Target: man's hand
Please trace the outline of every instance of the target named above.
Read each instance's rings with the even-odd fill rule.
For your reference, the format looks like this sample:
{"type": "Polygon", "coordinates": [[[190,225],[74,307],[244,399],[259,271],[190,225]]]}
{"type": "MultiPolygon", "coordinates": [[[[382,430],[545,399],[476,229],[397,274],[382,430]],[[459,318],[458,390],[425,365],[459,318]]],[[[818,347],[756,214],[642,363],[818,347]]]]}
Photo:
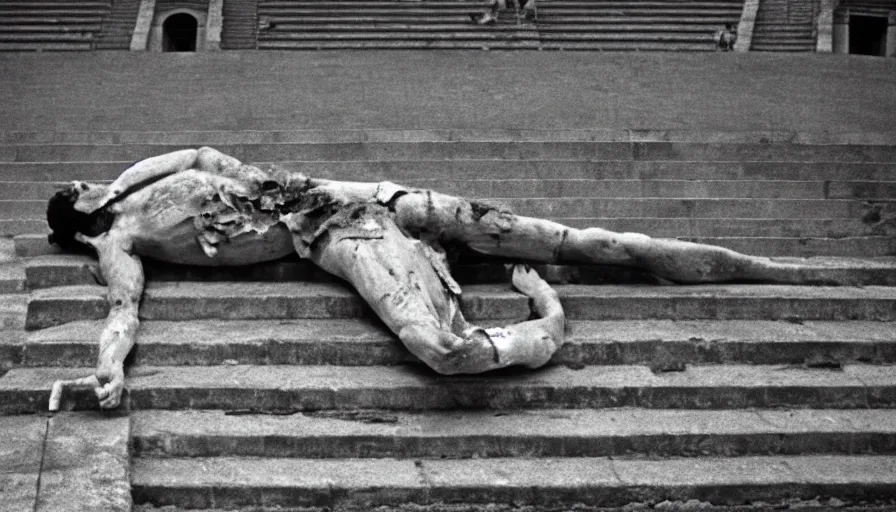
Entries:
{"type": "Polygon", "coordinates": [[[100,385],[94,389],[100,403],[100,407],[104,409],[113,409],[120,405],[121,396],[124,388],[124,372],[122,363],[113,363],[106,365],[100,365],[97,371],[96,376],[100,385]]]}
{"type": "Polygon", "coordinates": [[[124,373],[122,364],[100,365],[96,374],[77,379],[56,381],[53,385],[49,400],[49,411],[58,412],[65,388],[79,388],[88,387],[93,389],[100,403],[100,407],[104,409],[112,409],[119,406],[124,386],[124,373]]]}

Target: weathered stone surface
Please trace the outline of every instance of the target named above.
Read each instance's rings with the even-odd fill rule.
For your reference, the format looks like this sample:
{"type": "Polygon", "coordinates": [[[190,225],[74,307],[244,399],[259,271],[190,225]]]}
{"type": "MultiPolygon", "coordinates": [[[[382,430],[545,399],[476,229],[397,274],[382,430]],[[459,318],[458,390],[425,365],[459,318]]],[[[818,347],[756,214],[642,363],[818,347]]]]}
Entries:
{"type": "Polygon", "coordinates": [[[26,416],[8,416],[0,417],[0,486],[0,510],[7,512],[33,512],[35,508],[43,447],[48,422],[46,417],[34,415],[26,416]]]}
{"type": "Polygon", "coordinates": [[[735,505],[761,500],[777,503],[789,499],[810,499],[820,495],[879,499],[896,490],[893,457],[810,456],[787,457],[759,457],[652,460],[592,458],[494,459],[395,461],[381,459],[360,461],[356,460],[258,459],[245,458],[135,459],[134,476],[135,502],[159,505],[176,504],[189,507],[284,506],[370,506],[409,503],[458,502],[471,503],[513,502],[520,505],[569,506],[577,503],[605,506],[621,506],[632,502],[699,499],[718,505],[735,505]],[[838,474],[853,474],[851,487],[829,476],[813,477],[813,473],[838,465],[849,469],[838,474]],[[344,480],[350,473],[351,483],[344,480]]]}
{"type": "MultiPolygon", "coordinates": [[[[861,288],[766,285],[612,286],[557,285],[556,288],[568,319],[594,320],[651,319],[727,319],[872,320],[881,321],[896,320],[896,288],[875,286],[861,288]]],[[[140,311],[141,318],[149,320],[348,318],[370,315],[369,307],[348,286],[334,283],[152,283],[145,292],[140,311]]],[[[35,291],[30,296],[26,326],[31,329],[47,327],[73,321],[104,318],[108,310],[104,295],[106,288],[99,286],[69,286],[35,291]]],[[[492,319],[526,319],[530,313],[527,297],[511,290],[508,285],[469,285],[460,301],[465,315],[469,320],[492,319]]]]}
{"type": "Polygon", "coordinates": [[[844,238],[830,237],[764,237],[736,236],[734,237],[679,237],[683,240],[721,246],[735,251],[770,257],[788,256],[805,257],[828,256],[857,257],[881,257],[892,256],[896,250],[896,243],[892,236],[852,236],[844,238]]]}
{"type": "MultiPolygon", "coordinates": [[[[464,408],[513,409],[524,408],[590,408],[619,407],[723,409],[752,407],[845,408],[888,408],[896,405],[896,374],[888,367],[850,364],[840,371],[757,365],[690,366],[686,371],[654,374],[645,366],[590,366],[577,371],[558,366],[535,371],[511,370],[475,376],[442,377],[421,366],[365,367],[313,366],[237,366],[199,367],[140,367],[132,369],[128,380],[130,406],[134,409],[237,409],[261,411],[284,411],[364,408],[410,410],[464,408]]],[[[0,405],[6,413],[46,409],[49,389],[54,380],[81,377],[92,372],[90,368],[37,368],[12,370],[0,379],[0,405]]],[[[63,408],[96,408],[96,398],[89,393],[72,393],[63,402],[63,408]]]]}
{"type": "Polygon", "coordinates": [[[896,411],[888,410],[674,410],[629,408],[592,410],[455,411],[412,413],[373,410],[318,412],[280,416],[256,414],[234,415],[221,411],[141,411],[134,414],[133,445],[137,457],[165,456],[184,457],[235,456],[320,458],[404,458],[567,457],[622,456],[630,454],[660,456],[803,454],[893,454],[896,450],[896,411]]]}
{"type": "MultiPolygon", "coordinates": [[[[684,364],[718,363],[794,364],[844,364],[854,362],[896,363],[896,340],[893,335],[894,325],[886,322],[852,321],[847,322],[710,320],[683,321],[661,320],[601,321],[573,320],[568,322],[566,343],[553,358],[553,363],[582,365],[645,364],[661,369],[684,364]]],[[[188,322],[144,321],[138,332],[138,341],[130,356],[135,365],[215,365],[233,361],[243,364],[325,364],[351,366],[393,365],[416,360],[399,341],[376,320],[368,319],[248,321],[197,320],[188,322]]],[[[0,345],[10,350],[10,359],[16,366],[89,366],[95,363],[99,337],[104,324],[101,320],[74,322],[27,333],[20,333],[0,345]]],[[[483,322],[489,326],[504,322],[492,320],[483,322]]]]}
{"type": "Polygon", "coordinates": [[[113,131],[14,131],[0,133],[0,142],[24,144],[132,144],[137,143],[174,144],[188,146],[246,143],[423,142],[493,141],[498,142],[676,142],[755,144],[788,143],[800,145],[889,145],[896,144],[896,134],[889,132],[872,132],[852,133],[839,131],[813,132],[776,129],[768,130],[730,131],[698,129],[679,130],[641,129],[529,129],[471,128],[464,129],[274,129],[244,131],[234,130],[207,130],[182,132],[117,130],[113,131]]]}
{"type": "MultiPolygon", "coordinates": [[[[447,175],[457,179],[527,179],[540,180],[563,179],[592,179],[596,176],[606,179],[637,180],[784,180],[807,181],[821,180],[840,181],[892,181],[896,168],[894,163],[759,161],[733,162],[657,161],[623,161],[498,160],[358,161],[297,161],[293,159],[282,161],[265,159],[254,163],[262,166],[276,164],[300,171],[315,177],[359,181],[389,180],[401,183],[429,179],[428,188],[437,187],[447,175]]],[[[77,178],[88,181],[110,181],[116,178],[132,161],[119,161],[10,163],[0,161],[0,170],[7,179],[26,181],[40,179],[49,182],[64,182],[77,178]]]]}
{"type": "Polygon", "coordinates": [[[0,294],[0,333],[7,331],[21,330],[25,324],[28,297],[24,294],[0,294]]]}
{"type": "Polygon", "coordinates": [[[383,460],[322,460],[231,458],[197,458],[193,459],[135,459],[133,490],[135,503],[149,502],[159,505],[175,504],[192,508],[233,508],[246,505],[295,506],[372,505],[412,502],[426,488],[413,461],[383,460]]]}
{"type": "MultiPolygon", "coordinates": [[[[341,282],[340,280],[315,266],[311,261],[287,258],[279,261],[239,267],[204,267],[166,264],[147,259],[142,262],[147,281],[247,281],[280,282],[288,281],[341,282]]],[[[896,285],[896,258],[853,258],[820,257],[808,259],[777,258],[781,261],[802,264],[814,275],[817,282],[859,285],[896,285]]],[[[81,255],[46,255],[30,258],[25,265],[28,288],[32,290],[61,286],[102,284],[97,259],[81,255]]],[[[641,284],[658,281],[637,270],[611,266],[534,265],[541,277],[551,284],[641,284]]],[[[452,275],[460,284],[510,283],[509,273],[503,264],[476,262],[475,255],[464,254],[464,262],[451,265],[452,275]]]]}
{"type": "Polygon", "coordinates": [[[125,512],[130,511],[132,503],[130,491],[130,459],[128,451],[130,432],[130,419],[122,412],[107,413],[95,411],[59,413],[50,418],[36,511],[53,512],[63,510],[75,512],[125,512]]]}
{"type": "MultiPolygon", "coordinates": [[[[330,160],[403,160],[490,159],[623,160],[747,161],[862,162],[889,162],[896,154],[896,147],[889,145],[839,144],[779,144],[757,143],[663,142],[529,141],[506,141],[469,140],[445,142],[414,141],[398,142],[339,142],[219,143],[214,145],[221,151],[247,161],[300,159],[309,161],[330,160]]],[[[181,149],[184,144],[148,144],[140,142],[105,144],[98,143],[66,144],[20,144],[0,143],[0,153],[10,153],[15,162],[76,161],[130,161],[181,149]]]]}

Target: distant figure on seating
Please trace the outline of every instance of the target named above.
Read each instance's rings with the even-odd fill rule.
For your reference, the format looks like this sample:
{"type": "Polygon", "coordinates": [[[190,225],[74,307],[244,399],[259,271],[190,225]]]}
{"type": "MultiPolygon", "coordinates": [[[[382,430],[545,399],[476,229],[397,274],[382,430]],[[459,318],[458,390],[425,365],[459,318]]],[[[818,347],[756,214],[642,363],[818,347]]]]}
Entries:
{"type": "Polygon", "coordinates": [[[527,21],[533,22],[537,21],[537,17],[536,0],[491,0],[488,10],[482,14],[474,13],[469,14],[472,21],[479,25],[492,25],[497,22],[499,12],[507,9],[512,8],[516,14],[518,23],[523,19],[527,21]]]}
{"type": "Polygon", "coordinates": [[[261,32],[272,30],[276,27],[275,23],[271,22],[269,18],[263,16],[259,17],[258,24],[258,31],[261,32]]]}
{"type": "Polygon", "coordinates": [[[735,25],[731,23],[727,23],[723,29],[718,30],[715,34],[715,40],[717,44],[717,50],[722,51],[733,51],[737,36],[735,25]]]}

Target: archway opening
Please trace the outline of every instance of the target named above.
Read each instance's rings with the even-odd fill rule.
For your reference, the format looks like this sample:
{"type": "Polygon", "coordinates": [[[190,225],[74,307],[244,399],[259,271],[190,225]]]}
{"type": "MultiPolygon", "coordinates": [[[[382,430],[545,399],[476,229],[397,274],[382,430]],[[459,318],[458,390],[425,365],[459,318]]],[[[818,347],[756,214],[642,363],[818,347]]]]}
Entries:
{"type": "Polygon", "coordinates": [[[192,52],[196,50],[196,44],[198,28],[198,23],[196,18],[189,14],[183,13],[179,13],[171,16],[166,19],[163,24],[162,31],[163,35],[162,48],[163,52],[192,52]]]}
{"type": "Polygon", "coordinates": [[[887,17],[869,16],[859,16],[851,14],[849,18],[849,53],[854,54],[880,56],[884,56],[886,51],[887,28],[888,22],[887,17]]]}

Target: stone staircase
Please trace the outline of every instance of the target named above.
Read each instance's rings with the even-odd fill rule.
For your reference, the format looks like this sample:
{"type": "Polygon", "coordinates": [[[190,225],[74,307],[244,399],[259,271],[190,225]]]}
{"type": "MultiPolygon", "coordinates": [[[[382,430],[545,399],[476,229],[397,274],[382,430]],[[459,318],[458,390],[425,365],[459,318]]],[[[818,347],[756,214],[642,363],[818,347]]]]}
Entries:
{"type": "Polygon", "coordinates": [[[48,51],[93,50],[95,41],[112,9],[112,0],[8,0],[0,3],[0,51],[48,51]]]}
{"type": "Polygon", "coordinates": [[[141,0],[113,0],[111,13],[105,20],[102,28],[97,37],[95,48],[103,50],[129,50],[131,40],[134,30],[141,0]]]}
{"type": "Polygon", "coordinates": [[[843,9],[848,9],[851,13],[861,15],[887,16],[889,12],[896,11],[896,3],[892,0],[841,0],[838,4],[838,8],[843,9]]]}
{"type": "MultiPolygon", "coordinates": [[[[417,363],[348,287],[296,258],[236,270],[147,264],[140,339],[131,357],[128,395],[132,494],[136,505],[183,508],[322,507],[365,510],[373,507],[462,503],[568,508],[576,504],[610,507],[693,499],[729,506],[748,504],[825,506],[844,502],[888,507],[896,493],[896,267],[891,204],[896,196],[896,145],[892,141],[802,134],[707,134],[490,131],[150,132],[6,133],[0,148],[1,212],[20,258],[16,302],[9,308],[13,335],[0,346],[8,372],[0,377],[0,411],[11,416],[44,411],[51,381],[89,373],[106,306],[93,259],[52,253],[46,245],[40,213],[57,183],[71,179],[110,180],[132,161],[180,147],[209,144],[249,162],[275,163],[321,177],[394,181],[503,202],[522,214],[543,215],[573,224],[700,239],[766,255],[817,256],[813,263],[856,287],[752,285],[659,286],[635,272],[602,268],[540,266],[558,291],[571,324],[567,343],[548,367],[537,371],[509,370],[481,376],[441,377],[417,363]]],[[[469,319],[491,326],[527,317],[528,299],[510,290],[503,266],[462,257],[452,270],[464,288],[463,309],[469,319]]],[[[95,409],[95,397],[71,392],[65,409],[95,409]]]]}
{"type": "Polygon", "coordinates": [[[223,6],[223,24],[221,45],[223,49],[233,50],[238,49],[255,49],[257,36],[258,26],[257,5],[259,0],[225,0],[223,6]]]}
{"type": "Polygon", "coordinates": [[[258,33],[258,49],[393,49],[406,48],[483,49],[645,50],[711,51],[715,49],[713,34],[719,27],[739,21],[743,0],[614,0],[609,2],[585,0],[543,0],[538,3],[538,22],[519,22],[513,12],[502,12],[495,26],[476,26],[467,14],[481,12],[486,8],[485,2],[470,0],[433,0],[419,1],[385,0],[258,0],[259,17],[269,21],[269,25],[258,33]]]}
{"type": "Polygon", "coordinates": [[[750,51],[815,52],[816,43],[816,18],[818,14],[819,6],[819,0],[760,0],[750,51]]]}

